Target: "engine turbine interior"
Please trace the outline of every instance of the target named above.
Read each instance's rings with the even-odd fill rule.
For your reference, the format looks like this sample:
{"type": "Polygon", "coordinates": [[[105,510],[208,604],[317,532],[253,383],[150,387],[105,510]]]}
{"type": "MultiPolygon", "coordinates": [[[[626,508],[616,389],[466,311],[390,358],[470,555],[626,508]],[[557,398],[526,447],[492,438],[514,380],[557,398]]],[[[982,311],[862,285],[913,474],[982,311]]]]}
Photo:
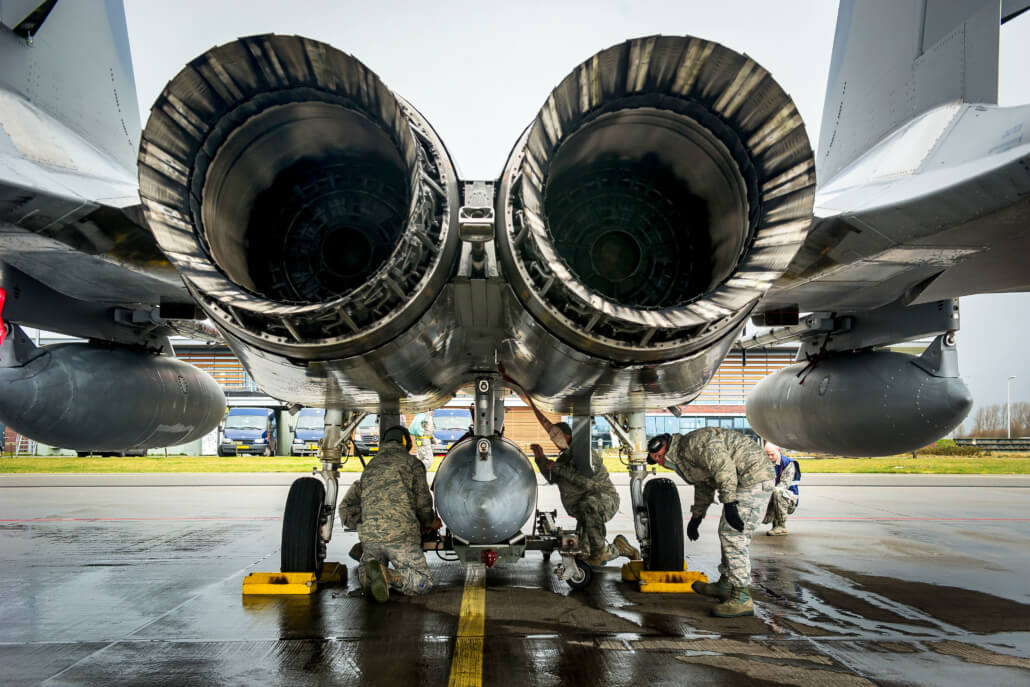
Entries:
{"type": "Polygon", "coordinates": [[[392,93],[361,62],[325,44],[297,37],[267,35],[241,39],[211,50],[191,62],[167,86],[153,108],[140,149],[140,189],[149,222],[160,245],[219,329],[255,348],[299,359],[330,359],[366,352],[410,327],[423,314],[453,271],[457,242],[449,216],[456,211],[453,168],[447,154],[421,116],[392,93]]]}

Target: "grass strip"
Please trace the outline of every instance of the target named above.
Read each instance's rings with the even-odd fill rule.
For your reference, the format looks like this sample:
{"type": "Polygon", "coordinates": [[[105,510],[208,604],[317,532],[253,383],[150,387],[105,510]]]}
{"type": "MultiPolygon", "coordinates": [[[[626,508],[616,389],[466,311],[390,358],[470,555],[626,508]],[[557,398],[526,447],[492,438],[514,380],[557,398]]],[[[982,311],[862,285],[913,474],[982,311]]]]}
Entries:
{"type": "MultiPolygon", "coordinates": [[[[310,473],[312,467],[320,465],[316,458],[309,457],[257,457],[251,456],[229,457],[201,456],[91,457],[84,458],[60,456],[49,457],[3,456],[0,460],[0,473],[218,473],[251,472],[310,473]]],[[[958,474],[1030,474],[1030,453],[967,457],[921,455],[914,459],[909,455],[880,458],[798,458],[803,473],[958,474]]],[[[625,472],[625,466],[615,457],[608,456],[603,460],[610,473],[625,472]]],[[[341,472],[361,472],[361,462],[351,457],[341,468],[341,472]]],[[[655,466],[658,473],[672,473],[666,469],[655,466]]],[[[433,470],[439,464],[440,456],[434,460],[433,470]]]]}
{"type": "Polygon", "coordinates": [[[1026,454],[998,454],[989,456],[976,456],[972,457],[921,455],[913,459],[910,455],[881,458],[828,458],[800,459],[802,472],[818,473],[885,474],[1030,474],[1030,457],[1026,454]]]}

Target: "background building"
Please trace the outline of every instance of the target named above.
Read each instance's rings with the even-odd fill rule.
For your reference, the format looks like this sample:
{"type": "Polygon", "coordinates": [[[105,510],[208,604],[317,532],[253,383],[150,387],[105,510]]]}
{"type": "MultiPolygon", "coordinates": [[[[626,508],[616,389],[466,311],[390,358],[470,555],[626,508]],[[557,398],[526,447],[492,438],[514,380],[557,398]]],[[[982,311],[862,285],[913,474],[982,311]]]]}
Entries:
{"type": "MultiPolygon", "coordinates": [[[[765,376],[792,363],[797,347],[789,345],[779,348],[751,352],[733,351],[718,369],[712,381],[692,403],[683,407],[680,418],[663,409],[656,409],[647,415],[648,434],[682,432],[706,426],[718,426],[746,431],[750,429],[745,416],[745,399],[752,388],[765,376]]],[[[172,336],[172,344],[177,357],[208,372],[224,389],[229,407],[265,407],[275,410],[278,421],[278,455],[288,455],[292,443],[295,420],[283,403],[264,394],[256,385],[234,354],[225,345],[172,336]]],[[[530,408],[512,393],[506,400],[506,420],[505,435],[527,451],[530,444],[539,442],[549,452],[554,450],[545,432],[536,420],[530,408]]],[[[186,445],[149,451],[153,455],[169,454],[214,455],[219,437],[217,431],[202,439],[186,445]]],[[[8,429],[5,438],[7,452],[53,454],[67,451],[40,446],[8,429]]],[[[603,418],[597,416],[592,433],[595,442],[609,447],[613,440],[603,418]]],[[[44,345],[77,340],[63,335],[29,330],[39,344],[44,345]]],[[[472,396],[459,394],[446,405],[450,407],[470,407],[472,396]]],[[[548,413],[549,420],[556,421],[563,419],[560,414],[548,413]]]]}

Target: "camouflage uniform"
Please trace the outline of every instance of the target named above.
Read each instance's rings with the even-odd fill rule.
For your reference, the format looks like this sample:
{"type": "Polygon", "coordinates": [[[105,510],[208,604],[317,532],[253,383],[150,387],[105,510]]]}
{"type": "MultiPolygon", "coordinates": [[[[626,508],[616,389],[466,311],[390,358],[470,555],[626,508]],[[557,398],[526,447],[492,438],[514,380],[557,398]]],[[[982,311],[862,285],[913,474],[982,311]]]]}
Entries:
{"type": "Polygon", "coordinates": [[[577,520],[577,528],[583,548],[590,559],[611,560],[622,555],[616,545],[605,542],[606,524],[618,511],[620,500],[601,457],[596,451],[591,451],[594,474],[590,476],[583,475],[575,467],[572,461],[572,449],[567,449],[560,453],[550,471],[541,470],[547,482],[558,486],[563,506],[567,513],[577,520]]]}
{"type": "Polygon", "coordinates": [[[784,527],[787,516],[795,511],[798,503],[798,495],[789,489],[790,485],[796,478],[796,463],[790,462],[783,469],[774,488],[763,521],[764,525],[771,523],[776,527],[784,527]]]}
{"type": "MultiPolygon", "coordinates": [[[[359,480],[349,488],[339,507],[340,520],[348,528],[357,528],[363,551],[361,564],[373,558],[378,559],[385,572],[389,561],[402,582],[394,585],[407,595],[422,594],[431,590],[432,581],[421,543],[421,528],[431,525],[435,516],[424,465],[405,450],[401,443],[392,441],[383,444],[380,451],[368,464],[359,480]]],[[[365,565],[358,565],[358,581],[364,584],[365,565]]]]}
{"type": "Polygon", "coordinates": [[[694,503],[690,509],[693,516],[704,516],[718,491],[722,503],[736,502],[739,514],[745,526],[743,532],[738,532],[727,523],[724,516],[720,520],[718,530],[722,553],[719,573],[735,587],[748,587],[750,583],[749,545],[754,531],[767,507],[775,477],[771,463],[761,448],[751,439],[737,431],[718,428],[703,428],[684,435],[672,435],[665,458],[665,466],[672,468],[688,483],[694,485],[694,503]]]}

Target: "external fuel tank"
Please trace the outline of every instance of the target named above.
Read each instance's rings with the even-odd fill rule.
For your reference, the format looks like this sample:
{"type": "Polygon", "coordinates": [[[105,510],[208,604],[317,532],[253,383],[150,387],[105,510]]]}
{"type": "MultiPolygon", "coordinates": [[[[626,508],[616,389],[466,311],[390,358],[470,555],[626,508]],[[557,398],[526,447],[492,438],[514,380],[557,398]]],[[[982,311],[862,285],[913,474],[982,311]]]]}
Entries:
{"type": "Polygon", "coordinates": [[[749,393],[746,410],[749,423],[759,435],[785,448],[808,452],[848,456],[889,455],[913,451],[929,444],[953,429],[966,417],[972,405],[971,394],[958,373],[954,346],[942,346],[938,340],[921,356],[878,350],[834,354],[811,363],[800,363],[780,370],[766,377],[749,393]]]}
{"type": "Polygon", "coordinates": [[[81,450],[116,451],[153,448],[182,444],[201,438],[215,428],[224,415],[225,397],[217,382],[204,371],[177,359],[123,347],[68,343],[37,348],[34,356],[17,366],[0,367],[0,420],[19,433],[51,446],[81,450]]]}

